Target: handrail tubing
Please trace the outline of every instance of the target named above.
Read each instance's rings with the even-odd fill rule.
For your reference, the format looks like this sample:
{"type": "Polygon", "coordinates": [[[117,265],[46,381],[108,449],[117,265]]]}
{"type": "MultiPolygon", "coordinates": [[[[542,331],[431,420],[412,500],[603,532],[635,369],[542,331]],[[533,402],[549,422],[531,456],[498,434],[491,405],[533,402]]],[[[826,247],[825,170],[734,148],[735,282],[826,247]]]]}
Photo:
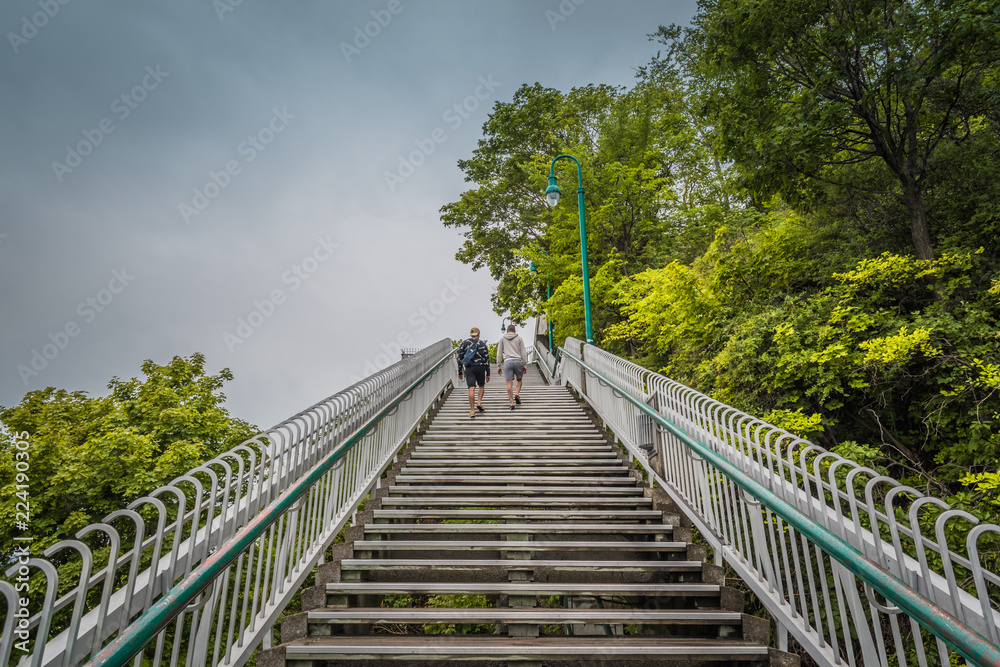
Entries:
{"type": "Polygon", "coordinates": [[[735,484],[820,547],[822,551],[888,599],[966,659],[979,664],[1000,665],[1000,648],[988,641],[956,618],[893,575],[885,570],[855,547],[800,511],[744,472],[736,465],[694,438],[608,377],[562,347],[562,354],[600,380],[700,456],[709,462],[735,484]]]}
{"type": "Polygon", "coordinates": [[[443,364],[454,357],[454,352],[450,349],[438,362],[349,436],[340,447],[329,453],[303,476],[287,488],[264,510],[207,558],[200,565],[169,591],[87,663],[88,667],[122,667],[163,629],[201,592],[206,588],[279,518],[287,511],[318,481],[383,418],[391,412],[416,389],[440,369],[443,364]]]}
{"type": "MultiPolygon", "coordinates": [[[[31,667],[41,667],[63,661],[62,652],[72,645],[76,653],[92,643],[91,634],[113,635],[125,610],[134,607],[133,600],[146,599],[144,607],[158,594],[168,589],[179,576],[186,576],[191,567],[227,539],[250,516],[265,506],[296,477],[301,476],[332,443],[339,442],[350,427],[361,422],[373,403],[399,390],[398,383],[409,375],[405,361],[338,392],[214,458],[129,504],[127,511],[144,504],[156,507],[160,525],[144,540],[141,526],[133,525],[137,540],[125,553],[113,548],[106,564],[81,571],[82,580],[60,597],[56,588],[46,589],[43,609],[18,623],[19,631],[47,627],[49,618],[73,604],[83,604],[78,590],[88,590],[104,581],[105,594],[99,606],[81,615],[74,614],[73,626],[79,637],[68,637],[69,629],[50,639],[39,633],[42,649],[37,646],[30,656],[31,667]],[[110,593],[108,576],[133,562],[150,547],[155,552],[151,567],[129,574],[127,584],[110,593]],[[170,495],[178,502],[178,515],[167,524],[164,520],[167,510],[159,496],[170,495]],[[191,534],[182,540],[181,533],[191,520],[195,527],[191,534]],[[178,484],[189,485],[193,498],[186,499],[178,484]],[[163,542],[170,536],[175,542],[161,554],[163,542]],[[198,518],[207,512],[205,525],[198,526],[198,518]]],[[[116,545],[123,541],[111,521],[126,516],[138,521],[134,512],[118,511],[81,530],[76,538],[98,529],[116,545]]],[[[68,538],[47,549],[44,556],[71,547],[90,559],[90,546],[68,538]]],[[[0,581],[0,589],[10,608],[17,606],[13,586],[7,581],[0,581]]],[[[0,639],[4,655],[9,654],[13,640],[6,632],[0,639]]],[[[33,559],[30,565],[41,568],[43,560],[33,559]]],[[[444,340],[427,349],[442,347],[444,340]]],[[[429,360],[417,362],[425,367],[429,360]]]]}
{"type": "MultiPolygon", "coordinates": [[[[774,444],[776,450],[783,444],[787,445],[790,461],[795,447],[801,444],[807,446],[800,453],[800,470],[790,466],[786,460],[778,458],[778,463],[789,472],[790,479],[784,479],[783,485],[798,502],[824,506],[826,520],[843,531],[856,532],[864,536],[864,543],[877,549],[876,542],[860,525],[843,525],[844,518],[839,509],[839,503],[846,500],[856,518],[856,509],[861,508],[876,522],[882,521],[900,536],[920,541],[924,546],[940,551],[944,546],[898,522],[871,501],[870,486],[878,481],[895,481],[868,468],[858,467],[848,476],[848,480],[863,472],[878,478],[868,482],[867,503],[862,502],[831,482],[835,468],[847,462],[844,458],[833,465],[828,472],[829,479],[824,479],[817,469],[820,459],[833,454],[820,450],[821,454],[813,463],[813,473],[804,459],[811,450],[820,448],[808,441],[783,432],[774,444]],[[827,492],[835,496],[828,502],[819,495],[809,494],[810,481],[816,486],[817,491],[827,492]],[[796,475],[805,485],[806,489],[796,485],[796,475]]],[[[740,451],[741,461],[747,461],[751,470],[770,471],[758,458],[765,456],[772,463],[775,452],[753,441],[748,435],[751,427],[772,427],[765,422],[701,394],[697,402],[710,404],[720,413],[726,413],[731,437],[738,438],[741,445],[752,450],[757,459],[734,447],[730,451],[740,451]],[[743,429],[734,428],[733,420],[739,420],[743,429]]],[[[656,374],[630,361],[615,356],[616,362],[639,374],[648,374],[641,387],[641,400],[647,401],[657,390],[648,391],[650,380],[654,378],[679,391],[691,391],[688,387],[668,378],[656,374]]],[[[952,551],[949,558],[956,565],[971,569],[975,566],[970,559],[952,551]]],[[[983,580],[1000,586],[1000,575],[982,569],[983,580]]],[[[881,540],[887,558],[897,560],[894,546],[881,540]]],[[[756,478],[769,487],[773,483],[773,476],[762,474],[756,478]]],[[[900,486],[897,492],[906,491],[923,498],[921,493],[910,487],[900,486]]],[[[917,563],[917,560],[903,554],[903,562],[917,563]]],[[[940,580],[926,585],[940,587],[945,580],[942,576],[940,580]]],[[[972,596],[960,590],[962,599],[973,600],[972,596]]],[[[719,442],[725,442],[719,435],[712,434],[719,442]]],[[[768,446],[774,432],[767,435],[768,446]]],[[[628,387],[619,386],[620,390],[629,391],[628,387]]],[[[782,479],[782,470],[775,474],[782,479]]]]}

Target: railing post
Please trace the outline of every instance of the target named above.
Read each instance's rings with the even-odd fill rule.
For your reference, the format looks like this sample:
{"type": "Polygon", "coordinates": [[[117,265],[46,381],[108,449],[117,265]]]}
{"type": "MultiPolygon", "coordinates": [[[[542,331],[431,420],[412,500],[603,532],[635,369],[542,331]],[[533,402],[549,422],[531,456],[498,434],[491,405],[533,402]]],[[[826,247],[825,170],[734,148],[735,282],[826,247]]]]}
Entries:
{"type": "MultiPolygon", "coordinates": [[[[651,466],[656,473],[662,477],[665,477],[665,464],[663,451],[665,446],[665,439],[662,428],[652,419],[650,425],[652,432],[652,442],[653,450],[650,454],[648,459],[651,466]]],[[[658,414],[660,412],[659,397],[658,393],[653,393],[647,402],[658,414]]],[[[653,481],[651,476],[648,484],[652,485],[653,481]]]]}
{"type": "MultiPolygon", "coordinates": [[[[705,460],[689,448],[683,448],[684,454],[691,460],[693,467],[698,469],[696,476],[696,481],[699,497],[695,500],[700,501],[700,514],[710,519],[710,525],[719,526],[720,522],[714,508],[708,475],[708,466],[705,460]]],[[[720,567],[724,565],[722,553],[722,541],[709,534],[704,534],[705,539],[709,541],[713,548],[713,564],[720,567]]]]}
{"type": "MultiPolygon", "coordinates": [[[[204,667],[207,661],[209,644],[211,635],[212,622],[219,593],[219,583],[217,579],[212,585],[210,591],[205,591],[206,600],[203,606],[193,612],[191,633],[194,644],[192,667],[204,667]]],[[[141,656],[141,651],[137,657],[141,656]]]]}
{"type": "Polygon", "coordinates": [[[751,532],[758,567],[763,569],[762,575],[771,590],[775,590],[775,575],[765,537],[767,529],[764,523],[763,511],[761,502],[755,499],[742,489],[741,496],[750,516],[751,532]]]}

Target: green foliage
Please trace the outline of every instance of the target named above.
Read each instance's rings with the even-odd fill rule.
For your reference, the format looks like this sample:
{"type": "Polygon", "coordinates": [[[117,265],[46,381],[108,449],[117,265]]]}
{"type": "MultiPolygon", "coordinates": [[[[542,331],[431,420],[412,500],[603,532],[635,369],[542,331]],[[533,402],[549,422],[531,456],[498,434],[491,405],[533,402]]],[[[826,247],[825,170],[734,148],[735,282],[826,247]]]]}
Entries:
{"type": "Polygon", "coordinates": [[[788,431],[802,438],[806,439],[823,432],[822,421],[822,415],[818,413],[804,414],[801,408],[794,410],[773,410],[761,417],[763,421],[788,431]]]}
{"type": "Polygon", "coordinates": [[[499,283],[492,305],[519,318],[547,312],[558,340],[585,337],[578,211],[572,192],[577,166],[563,159],[555,168],[564,199],[550,210],[542,197],[552,157],[569,152],[580,160],[584,188],[596,343],[876,469],[987,514],[994,511],[988,486],[1000,456],[1000,32],[994,6],[973,0],[916,3],[705,0],[691,28],[663,27],[653,36],[665,49],[641,68],[631,89],[591,85],[563,92],[528,84],[494,108],[476,152],[460,164],[472,188],[442,210],[443,223],[466,231],[458,259],[489,270],[499,283]]]}
{"type": "MultiPolygon", "coordinates": [[[[430,608],[487,608],[493,606],[485,595],[434,595],[428,596],[426,606],[430,608]]],[[[424,634],[495,634],[495,627],[491,624],[429,624],[424,626],[424,634]]]]}
{"type": "MultiPolygon", "coordinates": [[[[664,66],[643,69],[635,89],[627,90],[606,86],[588,86],[563,93],[537,85],[518,88],[511,103],[498,103],[484,126],[484,136],[471,158],[458,163],[475,187],[441,209],[444,225],[465,229],[465,241],[456,258],[477,268],[487,268],[499,283],[492,302],[497,313],[509,311],[518,321],[539,313],[547,284],[569,304],[568,297],[580,275],[579,208],[572,194],[577,178],[576,165],[566,159],[557,163],[555,172],[565,194],[559,206],[550,209],[543,199],[551,160],[562,152],[574,155],[581,163],[588,231],[588,250],[593,276],[604,267],[628,276],[677,255],[688,256],[702,248],[705,229],[712,231],[719,218],[718,196],[725,190],[726,171],[713,157],[683,92],[683,78],[664,66]],[[532,260],[538,272],[527,271],[532,260]]],[[[574,328],[584,318],[568,312],[560,320],[574,328]]],[[[596,311],[608,303],[594,296],[596,311]]],[[[562,307],[552,303],[549,312],[553,314],[562,307]]]]}
{"type": "Polygon", "coordinates": [[[753,270],[753,255],[772,244],[775,236],[764,229],[725,250],[716,243],[692,268],[678,263],[637,276],[622,293],[628,319],[611,330],[613,335],[630,336],[674,375],[687,378],[713,395],[805,436],[816,436],[833,446],[844,440],[874,441],[900,454],[919,470],[958,465],[954,472],[938,471],[952,481],[962,468],[990,465],[1000,455],[998,366],[982,360],[998,358],[1000,309],[990,290],[991,278],[980,253],[947,254],[932,262],[887,253],[858,262],[851,270],[834,274],[835,284],[798,293],[787,290],[802,274],[799,257],[768,252],[772,259],[763,279],[770,284],[765,290],[746,289],[761,279],[762,272],[753,270]],[[747,268],[744,280],[729,267],[738,260],[747,268]]]}
{"type": "MultiPolygon", "coordinates": [[[[989,155],[969,139],[978,132],[995,143],[997,110],[996,78],[1000,65],[1000,26],[991,7],[976,0],[928,1],[889,3],[872,0],[762,0],[750,4],[737,0],[709,0],[702,3],[681,51],[714,124],[713,135],[754,192],[763,195],[780,192],[790,201],[806,202],[820,194],[813,186],[820,182],[844,188],[841,196],[893,197],[904,206],[896,223],[911,231],[913,251],[922,259],[934,258],[927,206],[938,198],[929,194],[951,180],[939,166],[960,154],[989,155]],[[874,160],[889,178],[856,179],[853,166],[874,160]]],[[[677,36],[677,30],[660,33],[664,40],[677,36]]]]}
{"type": "Polygon", "coordinates": [[[204,356],[195,354],[187,358],[175,357],[163,367],[148,360],[141,365],[145,378],[122,381],[115,377],[109,384],[110,395],[100,397],[50,388],[28,393],[19,405],[0,410],[0,519],[0,554],[8,559],[14,547],[16,490],[16,449],[12,447],[14,433],[22,435],[28,442],[31,513],[31,534],[37,537],[32,547],[39,551],[60,540],[73,537],[76,531],[118,509],[257,433],[256,427],[231,417],[223,405],[222,384],[233,377],[227,368],[214,375],[206,374],[204,356]]]}

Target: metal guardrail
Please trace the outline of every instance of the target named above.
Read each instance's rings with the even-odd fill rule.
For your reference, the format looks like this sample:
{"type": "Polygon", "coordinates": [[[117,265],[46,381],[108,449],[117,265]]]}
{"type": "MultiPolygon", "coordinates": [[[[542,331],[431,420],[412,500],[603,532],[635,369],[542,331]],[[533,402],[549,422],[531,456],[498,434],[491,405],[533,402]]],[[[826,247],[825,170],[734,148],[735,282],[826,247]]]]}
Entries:
{"type": "Polygon", "coordinates": [[[545,379],[550,384],[556,384],[558,381],[555,374],[556,366],[556,356],[550,350],[540,345],[535,347],[535,356],[541,373],[545,379]]]}
{"type": "Polygon", "coordinates": [[[274,622],[369,491],[403,444],[455,376],[451,342],[447,338],[334,395],[110,515],[44,551],[45,559],[33,556],[8,566],[0,590],[6,602],[0,659],[10,665],[16,642],[31,649],[21,653],[20,665],[34,667],[79,665],[91,657],[96,665],[124,665],[133,655],[136,667],[145,659],[153,665],[241,665],[259,645],[269,646],[274,622]],[[13,577],[42,570],[47,584],[39,612],[23,614],[13,577]],[[66,563],[69,554],[81,567],[71,586],[59,580],[57,565],[66,563]],[[102,652],[105,642],[114,635],[114,642],[102,652]]]}
{"type": "Polygon", "coordinates": [[[975,517],[769,424],[603,350],[569,338],[558,365],[564,383],[572,386],[588,401],[627,450],[690,519],[712,547],[717,564],[729,564],[761,600],[778,625],[778,648],[787,649],[789,632],[819,665],[949,665],[960,655],[972,664],[1000,665],[1000,616],[991,604],[990,594],[997,595],[1000,578],[984,566],[980,554],[986,540],[1000,532],[1000,525],[979,525],[975,517]],[[957,527],[968,529],[965,555],[949,549],[945,537],[957,527]]]}

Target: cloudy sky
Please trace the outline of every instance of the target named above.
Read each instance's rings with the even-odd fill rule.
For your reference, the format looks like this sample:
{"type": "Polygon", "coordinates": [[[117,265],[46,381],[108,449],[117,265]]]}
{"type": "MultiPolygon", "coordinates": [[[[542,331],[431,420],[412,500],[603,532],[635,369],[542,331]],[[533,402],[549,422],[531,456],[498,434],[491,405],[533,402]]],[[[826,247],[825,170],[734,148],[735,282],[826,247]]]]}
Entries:
{"type": "Polygon", "coordinates": [[[441,225],[437,211],[467,188],[456,162],[471,154],[492,104],[509,100],[523,82],[565,90],[590,83],[628,84],[658,48],[645,36],[661,24],[689,22],[695,0],[390,0],[266,3],[259,0],[181,0],[116,3],[99,0],[9,0],[0,7],[0,100],[4,121],[0,126],[0,405],[16,405],[26,392],[51,386],[102,394],[110,377],[135,377],[144,358],[164,363],[174,356],[203,352],[212,373],[229,366],[236,378],[225,388],[232,413],[266,428],[385,364],[398,339],[420,347],[445,337],[460,337],[476,324],[495,340],[502,321],[489,307],[494,281],[454,260],[461,234],[441,225]]]}

